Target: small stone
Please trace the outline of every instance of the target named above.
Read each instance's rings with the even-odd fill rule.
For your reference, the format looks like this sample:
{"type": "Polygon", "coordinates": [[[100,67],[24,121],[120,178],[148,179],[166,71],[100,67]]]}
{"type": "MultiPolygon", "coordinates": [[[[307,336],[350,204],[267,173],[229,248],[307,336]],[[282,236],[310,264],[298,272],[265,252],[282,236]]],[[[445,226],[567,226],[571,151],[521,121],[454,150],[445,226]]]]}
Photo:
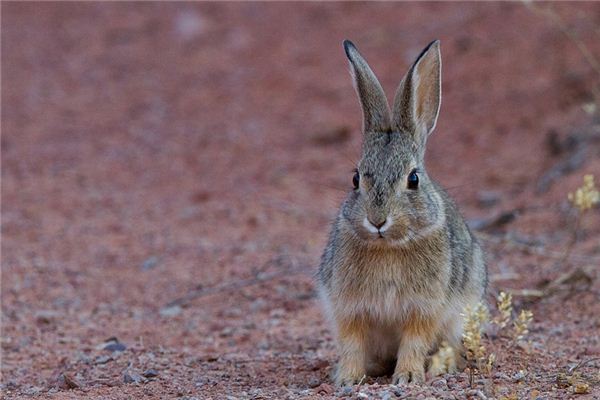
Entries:
{"type": "Polygon", "coordinates": [[[353,388],[350,386],[344,386],[342,389],[342,395],[344,396],[348,396],[352,395],[353,391],[353,388]]]}
{"type": "Polygon", "coordinates": [[[512,377],[515,382],[520,382],[524,380],[525,376],[526,375],[524,371],[521,370],[519,371],[512,376],[514,377],[512,377]]]}
{"type": "Polygon", "coordinates": [[[392,393],[393,392],[395,396],[400,397],[404,395],[404,390],[396,385],[391,385],[392,389],[392,393]]]}
{"type": "MultiPolygon", "coordinates": [[[[23,393],[29,396],[33,396],[37,395],[43,390],[41,387],[33,386],[24,390],[23,393]]],[[[0,385],[0,390],[4,389],[1,386],[0,385]]]]}
{"type": "Polygon", "coordinates": [[[153,369],[149,369],[145,371],[141,374],[146,378],[153,378],[158,377],[159,374],[157,370],[153,369]]]}
{"type": "Polygon", "coordinates": [[[506,373],[500,372],[495,372],[493,376],[495,379],[500,380],[506,381],[510,379],[510,378],[506,373]]]}
{"type": "Polygon", "coordinates": [[[233,335],[234,331],[235,330],[231,327],[224,327],[219,334],[222,337],[229,337],[233,335]]]}
{"type": "Polygon", "coordinates": [[[35,316],[37,323],[42,324],[49,324],[53,322],[59,317],[59,313],[55,311],[51,310],[40,310],[35,313],[35,316]]]}
{"type": "Polygon", "coordinates": [[[323,369],[329,366],[329,362],[326,360],[322,359],[320,360],[316,360],[316,361],[312,363],[311,368],[312,371],[315,371],[323,369]]]}
{"type": "Polygon", "coordinates": [[[124,383],[128,384],[133,383],[139,383],[143,381],[143,377],[136,373],[128,371],[125,371],[123,375],[123,379],[124,383]]]}
{"type": "Polygon", "coordinates": [[[495,191],[488,191],[482,190],[484,191],[479,191],[477,195],[477,199],[481,207],[491,207],[498,203],[498,202],[501,198],[501,194],[499,192],[495,191]]]}
{"type": "Polygon", "coordinates": [[[108,355],[104,355],[98,357],[94,360],[95,364],[105,364],[112,360],[112,357],[108,355]]]}
{"type": "Polygon", "coordinates": [[[319,386],[321,383],[319,379],[315,378],[311,378],[308,383],[308,385],[310,388],[314,388],[319,386]]]}
{"type": "Polygon", "coordinates": [[[81,388],[81,384],[71,375],[67,373],[63,373],[62,376],[63,379],[65,384],[68,389],[77,389],[81,388]]]}
{"type": "Polygon", "coordinates": [[[182,308],[178,305],[162,308],[159,312],[159,314],[164,317],[172,317],[178,315],[182,312],[182,308]]]}
{"type": "Polygon", "coordinates": [[[436,388],[439,389],[447,389],[448,387],[448,383],[445,378],[440,378],[431,382],[431,386],[436,388]]]}
{"type": "Polygon", "coordinates": [[[323,383],[316,387],[315,390],[316,392],[328,395],[329,395],[335,392],[332,386],[328,384],[324,383],[323,383]]]}
{"type": "MultiPolygon", "coordinates": [[[[391,400],[393,395],[389,392],[388,393],[387,391],[383,393],[381,397],[382,400],[391,400]]],[[[395,399],[395,396],[394,397],[395,399]]]]}
{"type": "Polygon", "coordinates": [[[577,394],[585,394],[589,393],[589,384],[582,382],[578,382],[574,387],[574,393],[577,394]]]}
{"type": "Polygon", "coordinates": [[[157,266],[159,261],[158,257],[154,256],[151,256],[143,262],[141,267],[143,271],[147,271],[152,269],[156,267],[157,266]]]}
{"type": "Polygon", "coordinates": [[[112,343],[108,344],[104,347],[104,350],[109,351],[116,352],[120,352],[126,350],[126,346],[124,344],[117,342],[116,343],[112,343]]]}
{"type": "Polygon", "coordinates": [[[359,398],[364,399],[368,399],[369,397],[366,393],[360,392],[357,394],[358,399],[359,398]]]}
{"type": "Polygon", "coordinates": [[[482,400],[487,400],[487,396],[480,390],[476,390],[474,394],[475,396],[476,397],[482,400]]]}

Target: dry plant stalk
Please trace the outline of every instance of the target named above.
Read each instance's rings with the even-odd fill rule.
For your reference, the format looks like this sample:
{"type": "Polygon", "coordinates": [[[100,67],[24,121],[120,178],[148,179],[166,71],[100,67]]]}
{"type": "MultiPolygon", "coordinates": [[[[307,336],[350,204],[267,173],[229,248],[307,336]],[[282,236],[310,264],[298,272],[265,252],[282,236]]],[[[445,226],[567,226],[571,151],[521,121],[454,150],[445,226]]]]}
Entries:
{"type": "Polygon", "coordinates": [[[487,374],[491,374],[492,371],[495,364],[496,359],[496,355],[493,353],[488,356],[487,361],[485,367],[485,371],[487,374]]]}
{"type": "Polygon", "coordinates": [[[464,314],[465,320],[463,339],[466,352],[467,360],[479,370],[483,370],[482,366],[486,363],[486,349],[482,342],[482,335],[483,326],[489,319],[489,314],[486,306],[481,303],[479,303],[475,308],[467,307],[464,314]]]}
{"type": "Polygon", "coordinates": [[[521,311],[518,317],[514,322],[514,335],[515,341],[523,340],[525,336],[529,333],[529,325],[533,318],[533,313],[528,310],[521,310],[521,311]]]}
{"type": "Polygon", "coordinates": [[[585,212],[600,202],[600,193],[595,186],[594,180],[594,176],[591,174],[586,174],[583,178],[584,183],[581,187],[577,188],[575,192],[568,194],[568,198],[579,211],[581,213],[585,212]]]}
{"type": "Polygon", "coordinates": [[[568,199],[578,211],[573,230],[572,237],[565,250],[565,252],[561,260],[561,264],[566,263],[577,240],[577,235],[582,217],[586,212],[600,202],[600,193],[595,186],[593,174],[586,174],[583,178],[584,183],[581,187],[577,188],[575,192],[568,194],[568,199]]]}
{"type": "MultiPolygon", "coordinates": [[[[530,0],[522,0],[525,6],[526,6],[533,11],[543,16],[553,23],[568,39],[572,41],[592,69],[594,70],[596,74],[600,76],[600,61],[595,57],[593,52],[588,47],[579,37],[575,30],[570,29],[557,12],[554,11],[551,6],[541,7],[530,0]]],[[[592,92],[597,103],[600,103],[600,93],[592,87],[592,92]]]]}
{"type": "Polygon", "coordinates": [[[509,323],[511,319],[512,315],[513,308],[512,303],[512,295],[501,291],[497,297],[497,305],[500,315],[493,320],[498,325],[500,329],[505,328],[509,323]]]}
{"type": "MultiPolygon", "coordinates": [[[[468,363],[469,378],[472,385],[473,375],[476,372],[491,374],[497,357],[494,353],[487,355],[485,346],[482,339],[482,334],[485,324],[491,319],[487,307],[480,302],[475,308],[467,307],[463,315],[464,319],[464,325],[463,342],[468,363]]],[[[533,318],[533,313],[528,310],[522,310],[516,318],[512,317],[513,312],[512,295],[501,291],[497,298],[499,315],[494,318],[494,322],[504,329],[512,320],[513,326],[513,335],[515,342],[523,340],[529,332],[529,326],[533,318]]],[[[447,372],[452,372],[449,368],[450,360],[454,360],[454,350],[445,343],[432,358],[431,370],[436,374],[447,372]]]]}

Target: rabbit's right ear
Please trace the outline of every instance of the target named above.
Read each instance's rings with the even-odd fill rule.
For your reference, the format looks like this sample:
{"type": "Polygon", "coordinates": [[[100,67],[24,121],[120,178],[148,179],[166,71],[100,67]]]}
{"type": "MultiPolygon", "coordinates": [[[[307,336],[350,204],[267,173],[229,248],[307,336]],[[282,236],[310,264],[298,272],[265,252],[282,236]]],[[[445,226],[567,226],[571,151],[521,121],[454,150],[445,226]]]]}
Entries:
{"type": "Polygon", "coordinates": [[[410,133],[420,147],[424,147],[427,137],[434,129],[438,117],[441,101],[441,65],[440,42],[436,40],[428,45],[419,56],[403,79],[396,93],[393,108],[393,129],[410,133]]]}
{"type": "Polygon", "coordinates": [[[390,130],[390,115],[389,106],[383,90],[378,80],[369,66],[352,42],[346,39],[343,43],[345,51],[350,63],[355,85],[361,104],[363,112],[363,129],[365,133],[374,132],[386,132],[390,130]]]}

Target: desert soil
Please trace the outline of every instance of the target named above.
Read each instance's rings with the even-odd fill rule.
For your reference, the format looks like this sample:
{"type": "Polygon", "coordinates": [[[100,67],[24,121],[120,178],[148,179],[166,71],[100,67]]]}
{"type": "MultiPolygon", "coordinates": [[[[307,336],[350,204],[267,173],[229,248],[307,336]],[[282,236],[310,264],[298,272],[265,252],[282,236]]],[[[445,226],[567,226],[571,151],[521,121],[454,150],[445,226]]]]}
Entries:
{"type": "Polygon", "coordinates": [[[577,214],[566,198],[590,172],[600,181],[600,119],[592,101],[600,88],[600,71],[592,62],[600,58],[600,3],[539,4],[556,12],[562,23],[518,3],[459,4],[318,3],[2,3],[2,394],[3,398],[110,399],[173,398],[187,399],[226,398],[284,399],[307,398],[600,398],[600,214],[597,207],[582,218],[570,256],[563,261],[565,249],[572,240],[577,214]],[[336,389],[329,377],[336,360],[335,344],[316,297],[313,277],[337,207],[351,185],[352,169],[359,156],[361,116],[340,42],[352,38],[391,94],[419,50],[434,38],[442,39],[444,99],[436,131],[430,139],[427,157],[428,172],[451,192],[487,250],[491,280],[486,298],[494,313],[494,298],[501,290],[514,292],[514,310],[530,309],[534,316],[526,342],[515,344],[508,334],[486,330],[485,345],[498,358],[492,372],[469,381],[467,372],[430,378],[425,385],[391,386],[389,378],[369,379],[359,386],[336,389]],[[539,299],[521,295],[580,267],[582,272],[539,299]]]}

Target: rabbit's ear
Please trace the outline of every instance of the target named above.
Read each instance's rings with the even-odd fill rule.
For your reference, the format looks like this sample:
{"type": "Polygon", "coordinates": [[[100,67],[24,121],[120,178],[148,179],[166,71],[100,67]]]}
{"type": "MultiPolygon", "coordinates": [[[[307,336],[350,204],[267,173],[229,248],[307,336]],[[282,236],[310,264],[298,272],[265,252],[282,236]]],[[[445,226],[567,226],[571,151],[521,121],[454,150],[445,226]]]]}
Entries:
{"type": "Polygon", "coordinates": [[[415,140],[420,146],[424,146],[428,135],[433,131],[438,117],[441,101],[441,65],[440,44],[439,40],[435,40],[424,49],[403,79],[396,93],[394,102],[392,126],[394,130],[408,132],[413,135],[415,140]]]}
{"type": "Polygon", "coordinates": [[[363,112],[363,128],[365,133],[370,132],[386,132],[390,130],[390,115],[389,106],[383,90],[378,80],[369,66],[352,42],[346,39],[343,43],[345,51],[350,63],[355,85],[361,104],[363,112]]]}

